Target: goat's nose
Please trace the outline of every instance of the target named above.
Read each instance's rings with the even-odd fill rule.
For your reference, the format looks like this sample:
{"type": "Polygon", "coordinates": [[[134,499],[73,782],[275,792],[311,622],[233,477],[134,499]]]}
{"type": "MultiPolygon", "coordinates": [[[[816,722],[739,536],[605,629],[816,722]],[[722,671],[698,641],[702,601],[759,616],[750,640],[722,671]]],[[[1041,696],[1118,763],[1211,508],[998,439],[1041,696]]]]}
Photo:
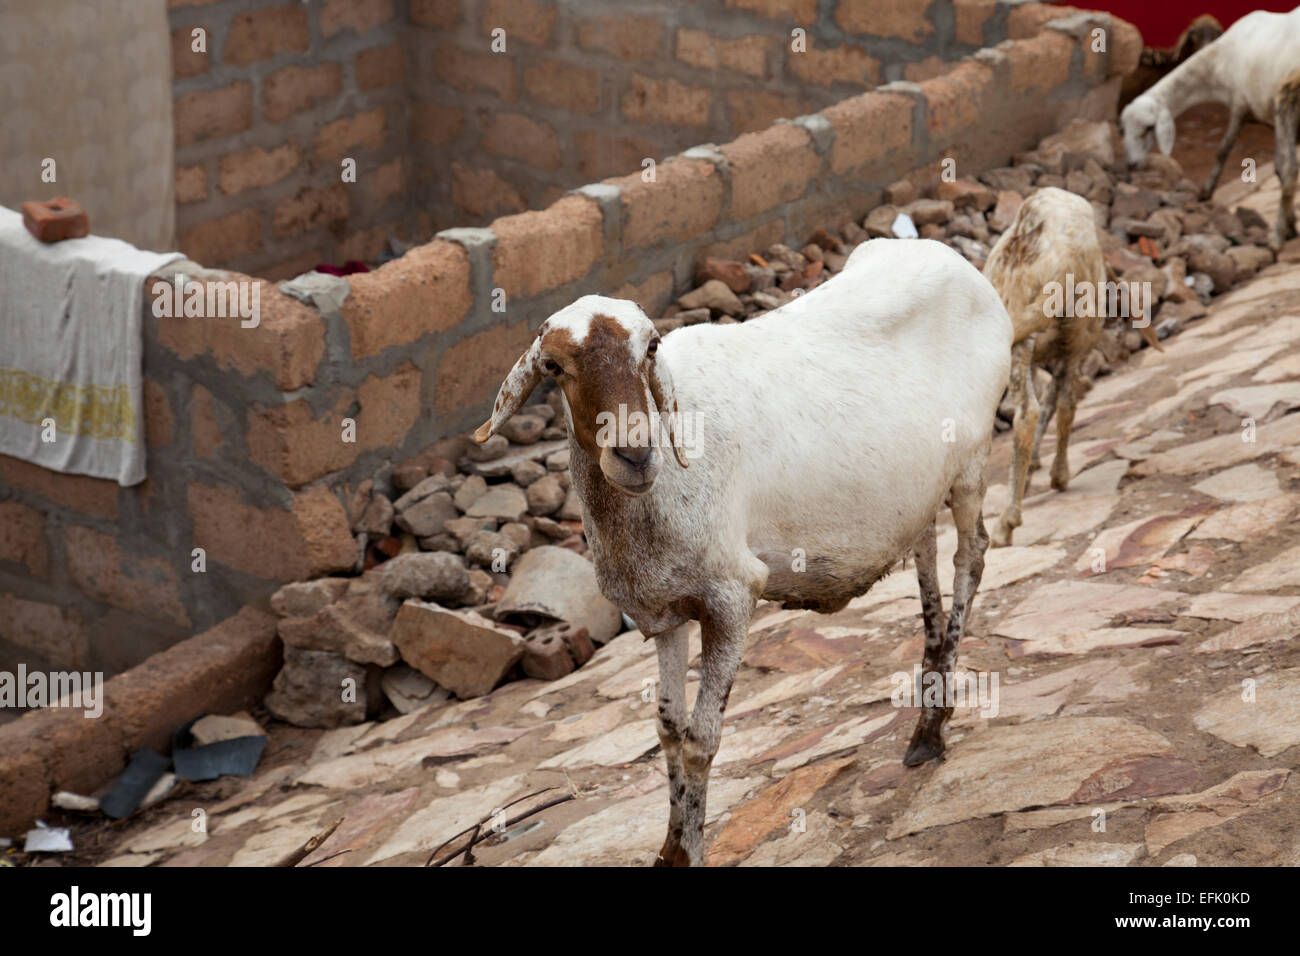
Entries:
{"type": "Polygon", "coordinates": [[[648,444],[643,446],[620,447],[615,449],[616,453],[623,459],[636,466],[644,465],[650,458],[652,451],[652,447],[648,444]]]}

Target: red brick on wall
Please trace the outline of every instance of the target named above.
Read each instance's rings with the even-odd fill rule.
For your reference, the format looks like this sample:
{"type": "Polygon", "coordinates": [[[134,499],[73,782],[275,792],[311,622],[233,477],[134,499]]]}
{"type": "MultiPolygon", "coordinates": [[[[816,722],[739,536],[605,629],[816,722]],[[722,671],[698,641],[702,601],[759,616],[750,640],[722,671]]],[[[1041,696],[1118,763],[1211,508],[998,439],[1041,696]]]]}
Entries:
{"type": "Polygon", "coordinates": [[[291,4],[285,6],[256,10],[238,14],[232,19],[226,39],[222,59],[224,65],[245,65],[269,59],[282,52],[306,52],[309,44],[307,13],[301,4],[291,4]]]}
{"type": "Polygon", "coordinates": [[[252,86],[249,82],[238,81],[225,87],[209,91],[199,91],[188,94],[176,101],[174,109],[174,124],[177,145],[184,146],[205,139],[237,133],[247,129],[252,125],[253,107],[252,86]]]}
{"type": "Polygon", "coordinates": [[[395,44],[388,46],[371,48],[358,54],[356,58],[355,70],[359,88],[365,91],[402,84],[406,78],[406,54],[402,46],[395,44]]]}
{"type": "Polygon", "coordinates": [[[263,83],[263,107],[265,120],[278,122],[309,108],[320,100],[337,96],[342,88],[342,72],[338,63],[327,63],[317,66],[289,66],[267,77],[263,83]]]}
{"type": "Polygon", "coordinates": [[[288,142],[271,149],[252,147],[222,156],[219,166],[219,187],[225,195],[236,195],[249,189],[267,185],[280,181],[290,175],[301,162],[302,154],[296,143],[288,142]]]}
{"type": "Polygon", "coordinates": [[[378,26],[393,20],[396,15],[395,0],[323,0],[320,11],[320,28],[323,36],[328,39],[343,31],[351,31],[357,34],[363,34],[378,26]]]}

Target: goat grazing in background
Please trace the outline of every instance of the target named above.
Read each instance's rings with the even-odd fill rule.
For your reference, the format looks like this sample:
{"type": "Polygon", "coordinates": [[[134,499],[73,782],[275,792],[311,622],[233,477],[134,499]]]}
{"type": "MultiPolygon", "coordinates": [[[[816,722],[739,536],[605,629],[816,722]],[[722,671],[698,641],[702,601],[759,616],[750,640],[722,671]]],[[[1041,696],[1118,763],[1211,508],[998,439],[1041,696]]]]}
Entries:
{"type": "MultiPolygon", "coordinates": [[[[1051,186],[1037,191],[1022,204],[1014,220],[992,249],[983,271],[1006,305],[1014,326],[1010,388],[1014,408],[1012,461],[1009,480],[1010,501],[992,534],[994,547],[1010,545],[1014,529],[1022,524],[1022,502],[1030,471],[1037,467],[1039,444],[1054,413],[1057,424],[1057,445],[1051,473],[1051,487],[1062,492],[1069,484],[1068,442],[1076,407],[1075,383],[1082,362],[1100,338],[1107,302],[1121,299],[1135,309],[1134,295],[1120,289],[1109,271],[1100,248],[1091,204],[1079,195],[1051,186]],[[1034,383],[1034,367],[1045,367],[1052,378],[1041,406],[1034,383]]],[[[1162,350],[1151,326],[1149,297],[1143,323],[1135,323],[1150,345],[1162,350]]]]}
{"type": "MultiPolygon", "coordinates": [[[[571,475],[586,514],[585,526],[601,590],[656,641],[660,669],[659,734],[670,780],[669,828],[656,865],[701,865],[707,781],[756,602],[761,598],[831,614],[862,594],[910,552],[916,557],[925,629],[924,671],[950,682],[988,541],[981,514],[993,418],[1008,378],[1012,325],[993,287],[956,252],[930,240],[874,240],[855,249],[841,274],[773,312],[738,325],[690,325],[662,338],[636,303],[587,295],[547,319],[500,389],[492,416],[474,435],[484,442],[517,410],[545,374],[556,378],[570,426],[571,475]],[[946,500],[958,532],[952,608],[945,624],[937,572],[935,517],[946,500]],[[692,716],[687,719],[685,680],[688,663],[687,621],[702,624],[702,673],[692,716]],[[601,434],[601,421],[659,417],[648,439],[601,434]],[[685,421],[696,421],[694,448],[685,449],[681,440],[685,421]]],[[[948,707],[924,707],[904,760],[911,766],[941,755],[948,707]]]]}
{"type": "Polygon", "coordinates": [[[1121,122],[1126,155],[1131,166],[1143,163],[1154,141],[1165,155],[1172,150],[1175,138],[1175,118],[1189,107],[1204,102],[1222,102],[1230,108],[1230,120],[1211,173],[1202,190],[1202,199],[1208,199],[1215,189],[1228,156],[1247,117],[1275,127],[1275,169],[1282,188],[1281,205],[1270,243],[1276,249],[1296,234],[1295,193],[1297,174],[1296,142],[1300,127],[1300,7],[1285,15],[1258,11],[1237,20],[1220,38],[1199,51],[1134,100],[1122,111],[1121,122]]]}

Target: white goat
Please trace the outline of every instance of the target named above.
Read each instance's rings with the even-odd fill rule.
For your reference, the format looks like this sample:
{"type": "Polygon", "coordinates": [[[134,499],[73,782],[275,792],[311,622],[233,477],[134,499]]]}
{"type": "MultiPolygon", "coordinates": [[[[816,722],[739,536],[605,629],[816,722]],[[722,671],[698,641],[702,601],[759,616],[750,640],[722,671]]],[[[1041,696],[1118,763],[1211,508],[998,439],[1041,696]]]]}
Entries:
{"type": "Polygon", "coordinates": [[[992,534],[994,547],[1010,545],[1014,529],[1022,523],[1021,506],[1030,471],[1038,466],[1039,444],[1054,413],[1057,421],[1057,446],[1050,479],[1052,488],[1064,492],[1069,482],[1068,442],[1076,407],[1075,383],[1081,363],[1099,339],[1106,315],[1137,319],[1134,324],[1152,346],[1162,351],[1151,324],[1151,295],[1113,280],[1101,251],[1091,204],[1080,195],[1050,186],[1036,191],[1022,204],[1011,226],[1002,234],[990,254],[983,272],[1003,299],[1015,327],[1010,388],[1014,409],[1014,441],[1009,483],[1011,499],[992,534]],[[1051,380],[1041,408],[1034,384],[1034,368],[1042,366],[1050,372],[1051,380]]]}
{"type": "MultiPolygon", "coordinates": [[[[951,677],[988,542],[981,515],[987,458],[995,410],[1008,379],[1012,325],[992,286],[956,252],[930,240],[874,240],[854,251],[841,274],[776,311],[742,324],[688,326],[661,339],[637,304],[589,295],[549,317],[501,386],[492,417],[474,435],[482,443],[518,408],[544,374],[557,378],[570,423],[570,472],[586,513],[586,530],[602,591],[656,641],[660,667],[659,732],[670,779],[669,830],[655,865],[700,865],[708,772],[720,741],[722,718],[758,598],[831,613],[865,591],[911,551],[916,557],[926,631],[924,671],[951,677]],[[935,516],[946,499],[958,530],[953,607],[945,625],[936,568],[935,516]],[[690,723],[686,709],[687,621],[702,623],[702,675],[690,723]],[[601,422],[645,417],[653,410],[669,417],[644,440],[600,432],[601,422]],[[681,439],[685,420],[697,421],[691,461],[681,439]],[[675,457],[659,453],[664,438],[674,445],[675,457]]],[[[904,762],[913,766],[940,754],[949,707],[924,707],[904,762]]]]}
{"type": "Polygon", "coordinates": [[[1134,100],[1122,111],[1121,120],[1126,156],[1132,166],[1146,161],[1153,139],[1165,155],[1172,150],[1175,138],[1174,119],[1189,107],[1207,101],[1225,103],[1230,109],[1229,126],[1217,153],[1216,162],[1201,194],[1204,200],[1212,194],[1244,121],[1249,118],[1275,126],[1275,169],[1282,187],[1281,207],[1271,240],[1274,249],[1296,234],[1295,207],[1297,168],[1296,144],[1300,126],[1300,7],[1287,14],[1256,11],[1238,20],[1218,39],[1199,51],[1134,100]]]}

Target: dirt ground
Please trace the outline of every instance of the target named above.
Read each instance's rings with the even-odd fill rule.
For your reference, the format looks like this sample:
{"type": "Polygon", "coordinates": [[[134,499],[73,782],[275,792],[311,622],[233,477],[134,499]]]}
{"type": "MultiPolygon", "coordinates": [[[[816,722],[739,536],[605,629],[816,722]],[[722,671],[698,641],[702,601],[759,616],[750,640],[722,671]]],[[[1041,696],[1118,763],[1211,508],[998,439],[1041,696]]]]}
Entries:
{"type": "MultiPolygon", "coordinates": [[[[835,616],[760,607],[731,701],[709,792],[709,862],[714,865],[1300,865],[1300,624],[1300,243],[1293,242],[1278,263],[1212,304],[1210,314],[1098,381],[1081,403],[1070,443],[1072,486],[1062,494],[1046,488],[1054,441],[1048,435],[1013,547],[991,551],[959,665],[976,680],[997,681],[996,708],[959,707],[950,727],[946,760],[909,770],[900,763],[917,711],[890,701],[897,679],[921,660],[919,605],[913,568],[900,569],[835,616]]],[[[584,667],[561,681],[509,683],[486,698],[432,707],[389,721],[320,732],[275,725],[256,776],[180,786],[166,801],[119,825],[50,818],[71,827],[77,851],[49,864],[160,865],[284,865],[312,837],[340,824],[301,865],[422,865],[442,842],[528,793],[557,788],[504,810],[506,819],[557,795],[575,798],[494,832],[475,852],[478,865],[647,864],[662,841],[668,801],[653,719],[654,649],[632,633],[615,638],[584,667]]],[[[990,522],[1007,501],[1008,434],[996,439],[985,512],[990,522]]],[[[1271,221],[1277,203],[1276,179],[1247,200],[1271,221]]],[[[951,567],[953,531],[941,528],[941,568],[951,567]]]]}

